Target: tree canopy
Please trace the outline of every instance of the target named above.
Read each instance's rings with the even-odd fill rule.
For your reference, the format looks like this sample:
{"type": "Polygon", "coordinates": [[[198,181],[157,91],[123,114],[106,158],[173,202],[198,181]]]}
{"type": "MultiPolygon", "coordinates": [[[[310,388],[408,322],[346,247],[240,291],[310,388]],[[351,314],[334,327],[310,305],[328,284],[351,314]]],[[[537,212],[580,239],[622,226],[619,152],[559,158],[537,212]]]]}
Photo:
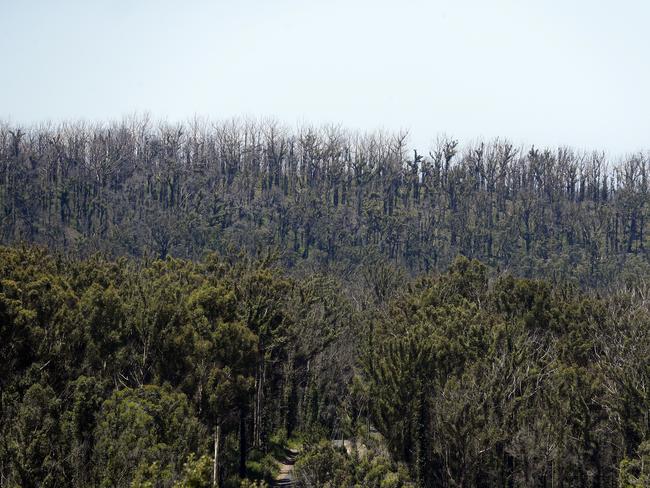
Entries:
{"type": "Polygon", "coordinates": [[[334,127],[286,129],[273,122],[233,122],[154,126],[144,117],[117,124],[66,124],[26,129],[0,123],[0,363],[0,487],[261,487],[274,482],[280,461],[291,459],[295,486],[403,488],[454,487],[642,487],[650,480],[650,255],[648,251],[648,156],[640,153],[612,162],[599,153],[515,147],[503,140],[460,146],[454,139],[441,139],[428,155],[410,152],[405,134],[357,134],[334,127]]]}

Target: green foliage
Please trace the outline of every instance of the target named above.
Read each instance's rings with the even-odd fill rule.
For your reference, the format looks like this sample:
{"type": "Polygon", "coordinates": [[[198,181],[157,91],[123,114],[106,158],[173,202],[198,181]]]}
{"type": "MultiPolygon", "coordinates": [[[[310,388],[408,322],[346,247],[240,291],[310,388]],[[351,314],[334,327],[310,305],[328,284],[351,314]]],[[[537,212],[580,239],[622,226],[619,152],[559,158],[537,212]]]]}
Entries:
{"type": "Polygon", "coordinates": [[[621,461],[620,470],[619,486],[622,488],[638,488],[650,485],[650,442],[644,440],[637,449],[637,455],[632,459],[625,458],[621,461]]]}
{"type": "MultiPolygon", "coordinates": [[[[54,258],[37,248],[0,248],[0,328],[0,372],[0,479],[3,485],[40,486],[167,486],[203,476],[184,473],[183,462],[190,462],[192,472],[201,473],[206,456],[213,460],[215,443],[219,444],[218,477],[223,482],[249,474],[270,480],[276,466],[271,454],[281,455],[287,432],[309,422],[335,419],[335,395],[346,390],[337,373],[326,375],[328,363],[321,358],[332,353],[342,329],[352,324],[344,320],[350,307],[330,279],[314,277],[301,285],[274,267],[272,258],[260,260],[243,259],[232,262],[211,255],[202,264],[170,259],[163,261],[109,261],[97,256],[84,260],[54,258]],[[304,408],[307,391],[324,390],[318,410],[304,408]],[[297,332],[306,325],[324,334],[303,337],[297,332]],[[261,457],[247,460],[252,447],[261,457]],[[273,432],[286,432],[282,438],[270,439],[273,432]],[[322,309],[318,299],[327,297],[327,307],[322,309]]],[[[338,362],[348,365],[347,376],[351,375],[349,357],[341,357],[338,362]]]]}
{"type": "Polygon", "coordinates": [[[532,485],[615,486],[618,476],[615,460],[636,447],[647,434],[647,389],[639,383],[650,379],[646,365],[650,349],[648,338],[650,312],[645,301],[627,301],[615,296],[604,298],[581,293],[570,287],[504,276],[489,283],[482,265],[461,258],[443,276],[418,282],[409,292],[397,297],[375,324],[373,338],[363,357],[360,381],[352,392],[368,405],[369,417],[397,461],[404,461],[421,486],[456,485],[532,485]],[[636,357],[636,367],[628,361],[636,357]]]}
{"type": "Polygon", "coordinates": [[[128,480],[133,479],[137,486],[146,486],[142,483],[150,482],[157,486],[164,480],[174,479],[181,470],[182,464],[189,454],[198,450],[202,444],[201,440],[206,434],[195,416],[184,394],[172,392],[171,388],[148,385],[138,389],[125,389],[117,391],[103,403],[95,434],[94,464],[100,486],[128,486],[128,480]]]}
{"type": "Polygon", "coordinates": [[[18,406],[16,414],[16,420],[11,426],[8,433],[8,441],[9,459],[17,475],[15,481],[19,486],[55,486],[61,482],[61,475],[57,461],[56,445],[58,434],[58,420],[57,415],[58,401],[52,388],[36,383],[28,388],[23,397],[22,401],[18,406]]]}
{"type": "Polygon", "coordinates": [[[211,486],[212,468],[212,461],[208,456],[204,455],[197,459],[193,452],[191,453],[183,466],[182,478],[174,484],[174,488],[207,488],[211,486]]]}
{"type": "Polygon", "coordinates": [[[403,469],[398,468],[386,457],[371,451],[356,459],[350,456],[343,450],[332,446],[331,442],[324,440],[310,446],[298,459],[295,466],[295,474],[300,486],[307,488],[318,487],[331,487],[352,488],[356,487],[379,488],[405,488],[413,486],[409,480],[408,475],[403,469]]]}
{"type": "Polygon", "coordinates": [[[277,462],[299,453],[294,472],[304,486],[370,487],[443,486],[640,486],[647,484],[647,440],[650,436],[650,313],[643,279],[629,281],[630,287],[597,293],[580,290],[573,285],[501,275],[478,261],[459,257],[445,273],[408,278],[375,253],[359,262],[382,269],[355,269],[344,277],[301,268],[288,275],[274,255],[255,259],[241,255],[209,256],[203,261],[89,258],[80,260],[51,255],[39,248],[0,248],[0,485],[5,486],[137,486],[141,487],[212,486],[214,468],[221,487],[258,486],[271,482],[277,472],[277,462]],[[324,440],[334,438],[363,445],[347,453],[324,440]]]}
{"type": "Polygon", "coordinates": [[[296,463],[295,468],[296,476],[303,487],[315,487],[319,486],[326,487],[343,486],[350,484],[350,480],[345,480],[349,476],[346,456],[334,448],[327,441],[323,441],[312,449],[303,454],[296,463]]]}

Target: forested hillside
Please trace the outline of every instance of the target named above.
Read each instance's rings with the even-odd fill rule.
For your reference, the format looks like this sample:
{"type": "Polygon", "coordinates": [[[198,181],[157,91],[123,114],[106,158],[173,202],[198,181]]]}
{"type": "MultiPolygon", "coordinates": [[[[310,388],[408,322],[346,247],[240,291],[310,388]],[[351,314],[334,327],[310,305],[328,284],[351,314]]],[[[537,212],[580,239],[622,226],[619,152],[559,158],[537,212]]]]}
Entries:
{"type": "Polygon", "coordinates": [[[359,333],[356,313],[335,282],[324,276],[308,276],[298,282],[288,278],[266,261],[237,260],[235,264],[212,257],[200,263],[175,260],[145,262],[101,260],[67,261],[38,249],[0,249],[0,387],[2,394],[0,445],[0,479],[2,486],[152,486],[169,486],[183,478],[184,466],[210,478],[216,449],[218,467],[224,480],[247,475],[247,458],[266,452],[272,435],[286,437],[313,424],[340,430],[337,406],[346,395],[359,333]],[[211,458],[205,465],[202,455],[211,458]]]}
{"type": "Polygon", "coordinates": [[[465,144],[442,137],[429,153],[413,151],[403,134],[357,134],[335,127],[287,129],[274,122],[192,122],[184,125],[154,124],[142,117],[115,124],[67,124],[29,128],[0,124],[0,289],[0,487],[259,487],[277,483],[282,461],[290,477],[284,486],[344,488],[523,487],[650,487],[650,239],[648,235],[650,158],[643,153],[610,160],[600,153],[516,147],[504,140],[465,144]]]}
{"type": "Polygon", "coordinates": [[[603,286],[613,279],[640,270],[650,275],[647,225],[649,209],[648,155],[636,154],[612,160],[601,154],[562,149],[518,148],[503,140],[463,145],[452,139],[441,139],[432,150],[413,151],[405,134],[360,135],[334,127],[286,129],[274,122],[195,122],[183,125],[153,124],[145,118],[134,118],[119,124],[99,125],[81,123],[25,129],[8,124],[0,125],[0,242],[35,242],[87,256],[98,250],[112,255],[199,258],[208,250],[226,251],[232,248],[249,252],[272,247],[280,250],[284,264],[348,268],[372,250],[414,273],[445,269],[459,253],[521,276],[568,280],[591,286],[603,286]]]}
{"type": "Polygon", "coordinates": [[[296,469],[297,486],[366,487],[503,486],[646,486],[650,477],[650,312],[647,288],[621,290],[603,297],[578,290],[574,287],[504,275],[492,276],[483,264],[460,257],[446,272],[406,281],[387,264],[368,268],[347,282],[321,273],[290,277],[271,256],[257,261],[241,256],[209,256],[199,262],[182,260],[72,259],[33,247],[0,248],[0,485],[10,487],[86,486],[181,487],[211,486],[214,478],[225,488],[272,480],[288,438],[300,440],[296,469]],[[323,439],[357,439],[364,447],[349,455],[323,439]]]}

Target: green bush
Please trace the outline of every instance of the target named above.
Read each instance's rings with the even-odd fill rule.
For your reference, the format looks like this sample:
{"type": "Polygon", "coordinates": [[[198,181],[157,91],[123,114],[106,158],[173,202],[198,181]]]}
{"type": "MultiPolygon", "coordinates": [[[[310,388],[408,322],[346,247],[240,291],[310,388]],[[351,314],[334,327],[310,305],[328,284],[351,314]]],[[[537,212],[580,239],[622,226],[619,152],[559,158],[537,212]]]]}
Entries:
{"type": "Polygon", "coordinates": [[[400,488],[410,486],[406,471],[401,469],[397,469],[389,459],[369,451],[367,458],[360,460],[353,459],[342,449],[333,447],[330,441],[323,440],[307,449],[298,459],[295,466],[295,473],[300,486],[307,488],[324,487],[351,488],[361,487],[366,488],[400,488]]]}

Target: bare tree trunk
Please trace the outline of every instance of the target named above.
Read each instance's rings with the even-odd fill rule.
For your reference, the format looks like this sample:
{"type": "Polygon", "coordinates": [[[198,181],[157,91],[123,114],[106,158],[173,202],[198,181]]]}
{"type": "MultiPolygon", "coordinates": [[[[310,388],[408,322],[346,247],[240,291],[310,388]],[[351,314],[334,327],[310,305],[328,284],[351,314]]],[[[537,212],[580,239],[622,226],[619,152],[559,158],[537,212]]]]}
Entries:
{"type": "Polygon", "coordinates": [[[217,423],[216,428],[214,434],[214,446],[213,469],[213,487],[218,488],[219,483],[218,482],[218,462],[219,450],[220,432],[221,428],[219,423],[217,423]]]}
{"type": "Polygon", "coordinates": [[[246,477],[246,457],[247,453],[246,424],[246,406],[240,407],[239,432],[239,475],[242,479],[246,477]]]}
{"type": "Polygon", "coordinates": [[[260,388],[258,399],[258,428],[256,442],[257,447],[259,448],[261,444],[261,439],[262,423],[263,413],[264,387],[266,379],[266,361],[267,360],[263,359],[262,366],[262,370],[260,388]]]}
{"type": "Polygon", "coordinates": [[[255,394],[253,418],[253,427],[252,442],[254,447],[259,448],[261,444],[262,418],[264,388],[266,371],[266,361],[263,353],[261,355],[262,359],[258,363],[256,370],[256,390],[255,394]]]}
{"type": "MultiPolygon", "coordinates": [[[[259,447],[261,412],[260,413],[261,405],[261,397],[264,379],[263,378],[261,363],[258,361],[256,370],[255,393],[254,405],[253,420],[253,425],[252,442],[254,447],[259,447]]],[[[265,361],[262,358],[262,363],[265,361]]]]}
{"type": "Polygon", "coordinates": [[[259,390],[261,379],[259,361],[259,359],[256,366],[255,375],[255,392],[253,406],[253,427],[252,436],[254,445],[257,437],[258,427],[258,410],[259,390]]]}

